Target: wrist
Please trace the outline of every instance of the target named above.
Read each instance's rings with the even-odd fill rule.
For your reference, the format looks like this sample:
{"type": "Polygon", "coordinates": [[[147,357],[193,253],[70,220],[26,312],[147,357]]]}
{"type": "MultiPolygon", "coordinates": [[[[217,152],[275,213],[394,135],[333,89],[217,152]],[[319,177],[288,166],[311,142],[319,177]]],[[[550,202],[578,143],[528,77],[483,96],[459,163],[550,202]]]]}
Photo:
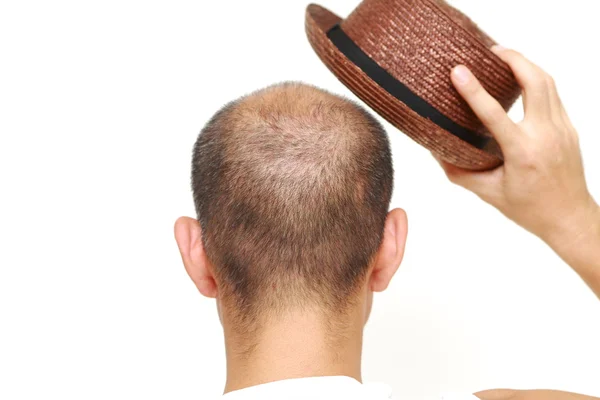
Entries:
{"type": "Polygon", "coordinates": [[[569,216],[561,219],[554,229],[550,231],[542,239],[563,258],[567,259],[572,257],[572,253],[577,252],[579,248],[592,246],[600,251],[600,207],[590,195],[588,201],[582,203],[579,207],[575,208],[569,216]]]}

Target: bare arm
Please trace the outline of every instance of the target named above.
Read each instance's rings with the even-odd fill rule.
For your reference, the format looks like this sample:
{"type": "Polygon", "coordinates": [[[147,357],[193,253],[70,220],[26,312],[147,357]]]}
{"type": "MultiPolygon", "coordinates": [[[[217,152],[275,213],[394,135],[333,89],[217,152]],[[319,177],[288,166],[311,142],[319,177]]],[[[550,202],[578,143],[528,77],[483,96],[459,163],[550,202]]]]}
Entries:
{"type": "Polygon", "coordinates": [[[574,224],[575,231],[569,233],[566,228],[564,235],[558,235],[546,241],[564,261],[572,267],[594,292],[600,300],[600,212],[597,212],[588,218],[583,220],[578,224],[574,224]]]}
{"type": "Polygon", "coordinates": [[[452,79],[457,89],[494,136],[501,147],[505,158],[504,165],[492,171],[482,172],[465,171],[441,161],[442,166],[451,181],[472,191],[485,201],[497,208],[505,215],[546,242],[562,259],[574,269],[600,299],[600,208],[589,193],[585,179],[578,136],[563,106],[554,82],[548,74],[515,51],[495,47],[494,52],[510,66],[523,90],[523,99],[525,114],[523,121],[516,123],[511,120],[497,101],[487,93],[470,71],[461,65],[453,70],[452,79]]]}
{"type": "Polygon", "coordinates": [[[550,390],[519,390],[498,389],[494,390],[491,390],[475,393],[475,396],[482,400],[600,400],[600,399],[595,397],[584,395],[566,392],[550,390]]]}
{"type": "MultiPolygon", "coordinates": [[[[458,67],[453,71],[452,78],[457,89],[494,136],[502,148],[505,158],[504,165],[492,171],[484,172],[465,171],[443,162],[442,166],[451,181],[470,190],[514,221],[543,240],[569,265],[575,270],[600,299],[600,208],[589,193],[585,180],[578,136],[563,106],[552,78],[517,52],[495,47],[495,53],[510,66],[523,89],[523,99],[525,114],[523,121],[514,123],[494,98],[488,94],[473,75],[465,67],[458,67]]],[[[474,394],[482,400],[600,400],[591,396],[550,390],[490,390],[474,394]]]]}

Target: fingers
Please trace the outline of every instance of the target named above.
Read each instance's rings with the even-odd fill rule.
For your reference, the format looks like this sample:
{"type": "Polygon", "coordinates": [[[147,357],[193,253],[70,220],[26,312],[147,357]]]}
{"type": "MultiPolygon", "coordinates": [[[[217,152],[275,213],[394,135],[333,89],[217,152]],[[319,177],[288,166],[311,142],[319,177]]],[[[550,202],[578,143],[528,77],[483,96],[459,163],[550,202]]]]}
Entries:
{"type": "Polygon", "coordinates": [[[515,400],[520,393],[520,391],[508,389],[495,389],[491,390],[481,391],[474,394],[477,397],[482,400],[515,400]]]}
{"type": "Polygon", "coordinates": [[[537,117],[546,118],[553,113],[559,113],[561,109],[561,102],[553,79],[546,72],[519,53],[513,50],[506,49],[500,46],[494,46],[492,49],[496,55],[509,65],[519,84],[523,90],[523,100],[526,117],[537,117]]]}
{"type": "Polygon", "coordinates": [[[474,75],[464,66],[460,65],[452,70],[452,80],[457,90],[473,110],[477,116],[495,137],[502,149],[506,151],[518,138],[516,126],[499,103],[485,90],[474,75]]]}

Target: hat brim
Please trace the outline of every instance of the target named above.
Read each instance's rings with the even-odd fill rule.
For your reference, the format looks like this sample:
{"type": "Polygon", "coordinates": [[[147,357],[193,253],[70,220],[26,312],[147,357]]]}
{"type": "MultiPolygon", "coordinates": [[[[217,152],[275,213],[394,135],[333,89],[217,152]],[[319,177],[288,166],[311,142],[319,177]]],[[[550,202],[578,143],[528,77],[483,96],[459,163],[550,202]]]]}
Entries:
{"type": "Polygon", "coordinates": [[[431,151],[441,159],[458,167],[473,170],[486,170],[499,166],[503,162],[499,148],[494,148],[489,152],[480,149],[460,139],[437,125],[430,120],[421,116],[400,100],[393,96],[375,82],[353,63],[332,43],[327,34],[333,27],[342,22],[342,18],[323,7],[315,4],[310,4],[306,11],[305,27],[309,42],[321,60],[339,80],[357,96],[387,121],[417,142],[431,151]]]}

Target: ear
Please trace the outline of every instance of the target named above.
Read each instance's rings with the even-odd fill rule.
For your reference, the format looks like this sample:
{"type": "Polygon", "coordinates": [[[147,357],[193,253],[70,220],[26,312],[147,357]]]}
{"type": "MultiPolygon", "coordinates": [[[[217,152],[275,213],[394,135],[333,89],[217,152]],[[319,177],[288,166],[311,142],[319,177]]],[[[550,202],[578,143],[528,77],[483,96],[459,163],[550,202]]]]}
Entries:
{"type": "Polygon", "coordinates": [[[211,298],[217,298],[217,286],[216,281],[210,267],[210,264],[205,252],[202,240],[202,232],[199,222],[195,219],[187,217],[181,217],[176,221],[174,229],[175,233],[175,237],[186,271],[202,295],[211,298]]]}
{"type": "Polygon", "coordinates": [[[381,292],[385,290],[399,267],[404,255],[408,226],[407,217],[405,211],[401,209],[394,209],[387,215],[382,242],[376,255],[372,271],[369,280],[369,287],[372,292],[381,292]]]}

